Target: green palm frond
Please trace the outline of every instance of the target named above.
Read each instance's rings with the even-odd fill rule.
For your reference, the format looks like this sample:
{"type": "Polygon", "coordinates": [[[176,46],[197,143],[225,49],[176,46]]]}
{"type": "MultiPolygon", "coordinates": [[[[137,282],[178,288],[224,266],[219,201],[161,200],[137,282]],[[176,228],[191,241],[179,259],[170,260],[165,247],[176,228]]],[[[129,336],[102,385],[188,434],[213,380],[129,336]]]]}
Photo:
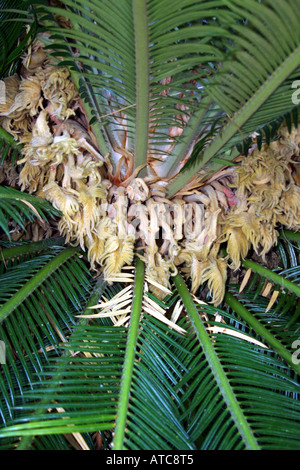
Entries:
{"type": "Polygon", "coordinates": [[[0,78],[14,73],[19,62],[19,58],[35,36],[37,31],[37,21],[32,10],[31,11],[31,17],[28,16],[28,11],[32,2],[28,0],[1,0],[0,5],[0,19],[1,23],[0,40],[0,64],[0,78]],[[30,26],[26,32],[26,24],[30,24],[30,26]]]}
{"type": "MultiPolygon", "coordinates": [[[[95,319],[89,326],[85,317],[89,310],[83,306],[83,314],[67,342],[61,344],[59,357],[50,357],[38,380],[31,382],[32,389],[23,392],[23,397],[14,408],[14,417],[0,433],[3,438],[10,440],[22,435],[21,446],[31,445],[38,435],[46,439],[54,435],[115,430],[114,449],[190,449],[242,449],[246,447],[272,449],[296,449],[299,441],[299,429],[300,411],[297,399],[300,390],[295,376],[273,349],[259,342],[256,334],[243,320],[239,320],[235,312],[231,313],[203,304],[198,308],[176,280],[176,285],[185,305],[187,317],[180,320],[179,324],[187,334],[178,333],[146,313],[140,315],[143,287],[143,264],[138,260],[134,304],[129,328],[104,325],[102,319],[95,319]],[[221,314],[232,334],[206,331],[207,325],[224,328],[224,323],[213,320],[216,313],[221,314]],[[206,327],[199,327],[200,317],[204,314],[209,317],[206,327]],[[284,437],[279,430],[284,426],[284,437]]],[[[87,306],[94,305],[104,292],[107,297],[107,288],[100,278],[87,306]]],[[[169,300],[170,306],[174,305],[174,295],[169,300]]]]}
{"type": "MultiPolygon", "coordinates": [[[[238,403],[244,403],[241,410],[245,424],[251,429],[261,448],[276,448],[276,438],[280,433],[279,411],[274,415],[274,406],[281,410],[280,402],[284,390],[283,407],[287,405],[292,413],[298,408],[289,429],[288,422],[283,422],[287,432],[287,438],[280,443],[280,448],[296,448],[299,437],[299,404],[297,400],[300,390],[297,378],[287,367],[285,363],[277,358],[271,348],[265,349],[264,345],[251,344],[255,341],[256,332],[249,334],[249,327],[233,313],[229,330],[224,329],[227,324],[209,321],[208,323],[221,328],[213,334],[214,342],[214,347],[208,342],[196,309],[186,289],[179,279],[176,284],[184,295],[183,299],[196,329],[205,354],[214,374],[217,367],[221,364],[234,396],[238,403]],[[233,333],[245,333],[244,328],[246,328],[246,341],[234,337],[233,333]],[[268,422],[268,427],[261,433],[262,425],[268,422]],[[262,395],[256,388],[263,384],[262,395]],[[267,373],[261,382],[260,373],[267,373]],[[273,377],[278,375],[278,380],[273,377]],[[214,351],[220,362],[214,355],[214,351]]],[[[212,431],[206,436],[201,445],[205,448],[213,449],[217,442],[217,448],[232,448],[236,445],[238,449],[242,444],[240,439],[241,428],[237,434],[233,425],[230,429],[227,422],[223,423],[225,412],[214,418],[208,412],[207,414],[214,422],[212,431]]],[[[230,316],[227,312],[205,305],[201,305],[200,312],[207,314],[216,314],[221,315],[223,319],[230,316]]],[[[223,387],[222,375],[219,371],[216,375],[221,392],[226,402],[230,399],[223,387]]],[[[210,411],[217,413],[216,402],[204,400],[206,407],[201,410],[207,412],[207,407],[210,406],[210,411]]],[[[205,377],[199,376],[192,390],[202,386],[205,377]]],[[[197,402],[197,395],[193,398],[190,384],[187,388],[187,395],[191,397],[191,401],[197,402]]],[[[260,338],[269,341],[270,337],[264,334],[263,328],[259,327],[259,333],[263,333],[260,338]]],[[[195,420],[193,425],[203,431],[202,423],[195,420]]],[[[242,426],[242,420],[234,423],[238,426],[242,426]]],[[[200,400],[205,395],[199,393],[200,400]]],[[[276,346],[276,341],[272,342],[276,346]]],[[[234,420],[235,412],[232,416],[234,420]]]]}
{"type": "MultiPolygon", "coordinates": [[[[230,286],[230,290],[233,294],[248,310],[257,319],[279,340],[291,350],[290,354],[293,352],[292,347],[293,343],[299,338],[300,329],[296,319],[300,316],[299,267],[298,263],[292,267],[285,269],[277,269],[278,272],[273,272],[256,264],[248,261],[243,262],[248,269],[252,269],[252,273],[249,279],[246,287],[239,292],[236,286],[230,286]]],[[[294,251],[293,247],[288,247],[289,252],[294,258],[294,251]]]]}
{"type": "MultiPolygon", "coordinates": [[[[259,130],[287,113],[291,113],[295,106],[292,97],[294,90],[291,85],[299,77],[300,69],[299,32],[292,34],[289,25],[299,22],[299,9],[293,1],[270,1],[258,2],[251,0],[242,3],[236,0],[224,3],[241,19],[233,27],[235,34],[232,44],[228,50],[228,56],[223,62],[220,71],[212,75],[210,82],[206,89],[212,100],[227,114],[227,123],[220,129],[218,135],[198,156],[198,165],[194,165],[182,173],[168,188],[168,194],[172,195],[196,173],[200,168],[211,171],[217,169],[216,164],[213,169],[207,165],[214,157],[232,150],[235,145],[248,138],[250,134],[259,130]],[[281,32],[276,36],[275,31],[281,32]]],[[[239,153],[233,150],[232,157],[239,153]]]]}
{"type": "MultiPolygon", "coordinates": [[[[275,119],[269,123],[261,127],[255,131],[255,140],[260,151],[263,143],[269,145],[274,139],[279,138],[280,132],[279,130],[281,126],[286,124],[290,133],[292,130],[292,126],[298,127],[298,107],[294,107],[292,111],[286,114],[275,119]]],[[[237,144],[237,148],[240,153],[244,155],[248,154],[249,147],[253,144],[253,139],[254,138],[250,137],[237,144]]]]}
{"type": "Polygon", "coordinates": [[[79,437],[80,441],[79,443],[76,439],[77,435],[74,438],[72,434],[66,435],[57,435],[37,436],[32,439],[29,446],[28,445],[28,450],[54,450],[62,450],[66,451],[70,449],[70,444],[76,450],[85,450],[94,449],[93,441],[90,435],[86,433],[79,437]]]}
{"type": "MultiPolygon", "coordinates": [[[[299,404],[295,398],[299,392],[299,387],[296,381],[286,373],[285,366],[275,358],[273,352],[225,334],[217,333],[214,338],[214,346],[229,380],[235,396],[242,409],[243,414],[247,421],[261,448],[285,448],[296,449],[299,437],[299,404]],[[289,426],[285,419],[283,424],[286,431],[286,437],[280,443],[276,435],[280,434],[281,420],[285,412],[292,414],[295,421],[289,426]],[[265,386],[261,387],[262,381],[265,386]]],[[[200,448],[204,450],[227,449],[242,449],[244,445],[240,438],[240,434],[228,415],[228,411],[218,394],[215,382],[210,380],[210,373],[202,367],[202,370],[198,365],[198,376],[196,375],[188,381],[184,381],[181,386],[182,400],[185,405],[184,419],[189,420],[189,432],[200,448]]]]}
{"type": "MultiPolygon", "coordinates": [[[[293,397],[299,397],[299,385],[295,379],[289,376],[284,365],[270,354],[266,354],[265,349],[260,349],[248,343],[243,343],[233,338],[228,339],[221,335],[217,337],[215,348],[224,368],[228,371],[228,377],[238,400],[243,404],[243,410],[253,431],[258,437],[258,441],[262,449],[297,449],[299,442],[299,401],[293,397]],[[264,387],[257,387],[263,381],[264,387]],[[292,421],[286,418],[288,416],[293,417],[292,421]],[[285,428],[284,436],[280,431],[285,428]],[[247,363],[247,370],[242,366],[247,363]],[[281,438],[277,439],[280,433],[281,438]]],[[[225,450],[228,445],[225,440],[224,445],[225,450]]],[[[207,447],[210,448],[210,442],[207,447]]]]}
{"type": "Polygon", "coordinates": [[[246,290],[239,294],[233,287],[231,291],[239,301],[251,314],[257,320],[278,340],[283,344],[288,351],[286,355],[287,360],[293,367],[292,359],[292,355],[294,351],[292,345],[299,337],[300,329],[296,320],[299,315],[299,300],[292,295],[288,295],[287,293],[280,293],[273,307],[268,309],[269,300],[262,296],[257,295],[254,300],[254,293],[246,290]]]}
{"type": "Polygon", "coordinates": [[[278,248],[278,252],[280,256],[281,260],[281,268],[284,269],[297,266],[298,262],[297,254],[299,254],[300,244],[300,238],[299,234],[288,230],[281,230],[279,233],[278,248]]]}
{"type": "MultiPolygon", "coordinates": [[[[102,137],[98,143],[101,150],[104,154],[121,146],[124,139],[124,126],[119,122],[124,110],[126,133],[128,140],[128,148],[135,156],[135,167],[147,162],[147,153],[161,152],[168,141],[174,140],[168,135],[169,127],[185,128],[185,121],[180,114],[189,116],[190,112],[201,108],[200,114],[205,115],[206,106],[201,103],[202,87],[199,82],[195,83],[195,73],[206,74],[201,70],[206,66],[211,68],[213,63],[222,59],[222,53],[213,42],[213,38],[230,35],[220,25],[221,21],[227,22],[235,16],[220,1],[208,2],[198,2],[185,1],[183,15],[182,2],[177,2],[137,1],[97,2],[93,0],[82,5],[78,0],[68,0],[64,2],[65,9],[51,8],[41,9],[50,13],[59,14],[67,18],[72,22],[73,28],[66,30],[50,24],[47,16],[47,27],[53,34],[56,57],[60,55],[65,59],[62,64],[67,64],[73,71],[73,77],[80,87],[84,97],[88,113],[91,104],[90,114],[102,127],[102,137]],[[72,52],[70,40],[74,41],[80,53],[79,57],[72,52]],[[215,8],[218,8],[219,15],[215,19],[215,8]],[[79,84],[79,73],[82,80],[79,84]]],[[[48,47],[53,50],[52,43],[48,47]]]]}
{"type": "Polygon", "coordinates": [[[10,160],[12,165],[14,165],[21,152],[21,148],[22,148],[20,144],[14,140],[13,136],[8,133],[4,129],[0,128],[0,150],[1,154],[0,165],[2,165],[4,161],[7,157],[10,152],[10,160]]]}
{"type": "Polygon", "coordinates": [[[46,221],[51,218],[61,215],[60,211],[56,209],[47,201],[36,196],[19,191],[13,188],[0,186],[0,227],[9,238],[10,234],[9,224],[12,221],[14,225],[19,225],[23,230],[25,227],[24,223],[26,219],[31,222],[38,218],[41,220],[46,221]]]}
{"type": "Polygon", "coordinates": [[[1,275],[1,286],[7,286],[1,289],[1,298],[0,315],[1,321],[0,336],[6,347],[6,362],[2,365],[3,371],[0,378],[3,397],[1,404],[1,415],[4,423],[14,415],[13,408],[19,400],[15,397],[25,390],[33,387],[34,376],[40,378],[45,364],[49,363],[51,356],[57,356],[58,342],[65,341],[75,323],[74,314],[79,310],[91,287],[88,271],[83,262],[78,256],[76,248],[62,248],[63,240],[54,238],[43,245],[41,242],[22,245],[24,257],[27,249],[27,257],[25,261],[21,258],[18,263],[10,263],[10,259],[18,257],[18,251],[13,247],[2,250],[4,269],[1,275]]]}

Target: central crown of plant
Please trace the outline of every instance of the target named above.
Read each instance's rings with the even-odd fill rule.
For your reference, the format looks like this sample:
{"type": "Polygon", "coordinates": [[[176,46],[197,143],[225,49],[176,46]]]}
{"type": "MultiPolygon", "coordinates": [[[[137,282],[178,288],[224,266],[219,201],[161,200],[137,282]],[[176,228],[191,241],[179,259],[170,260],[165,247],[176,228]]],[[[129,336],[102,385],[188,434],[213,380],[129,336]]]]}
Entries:
{"type": "MultiPolygon", "coordinates": [[[[228,265],[236,270],[251,247],[264,257],[276,241],[278,223],[299,231],[300,216],[298,207],[299,189],[297,177],[298,135],[296,131],[290,136],[286,128],[281,128],[278,141],[257,150],[252,138],[250,155],[238,162],[238,150],[229,151],[241,139],[240,132],[256,130],[254,124],[246,126],[256,110],[248,94],[256,87],[256,98],[261,97],[260,105],[268,99],[256,78],[238,89],[236,79],[243,58],[234,52],[236,47],[247,48],[243,40],[247,30],[241,22],[242,15],[235,3],[215,2],[219,18],[206,2],[186,2],[185,15],[177,4],[171,5],[166,19],[155,1],[120,1],[120,11],[104,2],[101,8],[95,4],[92,10],[72,1],[65,2],[68,9],[47,7],[48,12],[53,13],[57,22],[48,23],[51,32],[63,40],[58,44],[47,31],[32,43],[22,62],[21,79],[17,74],[5,79],[6,103],[0,106],[1,126],[23,144],[19,182],[21,188],[46,199],[62,212],[58,227],[68,242],[79,244],[87,252],[92,268],[111,282],[119,276],[123,267],[131,264],[135,253],[145,261],[147,278],[156,296],[163,297],[170,286],[170,276],[180,269],[192,282],[192,292],[207,280],[213,301],[217,306],[223,299],[228,265]],[[120,15],[124,15],[123,27],[117,30],[113,27],[120,15]],[[227,241],[227,258],[220,254],[220,244],[227,241]],[[240,33],[234,44],[233,28],[240,33]],[[76,48],[71,47],[75,38],[76,48]]],[[[279,87],[270,67],[266,66],[270,93],[279,87]]],[[[255,125],[269,117],[259,111],[255,125]]],[[[292,63],[285,79],[298,65],[298,57],[292,63]]],[[[251,47],[257,38],[251,37],[248,53],[249,65],[251,47]]],[[[264,17],[267,7],[263,5],[259,14],[264,17]]]]}

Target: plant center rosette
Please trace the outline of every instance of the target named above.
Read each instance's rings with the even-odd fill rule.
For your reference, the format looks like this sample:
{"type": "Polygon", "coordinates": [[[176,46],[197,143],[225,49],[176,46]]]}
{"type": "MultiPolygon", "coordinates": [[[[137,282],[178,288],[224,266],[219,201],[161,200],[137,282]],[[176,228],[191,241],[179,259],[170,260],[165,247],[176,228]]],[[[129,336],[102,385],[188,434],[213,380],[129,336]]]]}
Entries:
{"type": "Polygon", "coordinates": [[[5,79],[6,103],[0,105],[0,125],[23,144],[23,158],[19,160],[19,187],[49,201],[63,213],[57,227],[67,242],[80,245],[87,253],[91,267],[98,274],[102,273],[108,283],[127,265],[131,265],[135,253],[145,261],[146,273],[151,289],[157,297],[165,297],[165,292],[161,287],[170,288],[170,277],[179,271],[191,280],[191,289],[194,294],[200,286],[207,281],[213,304],[218,305],[223,299],[228,267],[236,271],[251,248],[263,257],[277,241],[277,228],[281,226],[298,231],[300,226],[299,199],[300,192],[299,151],[300,134],[295,128],[290,135],[285,127],[280,128],[277,140],[258,150],[255,143],[247,157],[242,156],[235,166],[222,170],[197,186],[190,184],[183,188],[170,200],[166,197],[167,181],[159,179],[156,169],[156,158],[150,157],[147,177],[140,177],[140,168],[133,169],[133,156],[126,146],[113,149],[118,164],[113,164],[109,155],[101,155],[80,98],[67,69],[56,65],[44,54],[42,41],[35,40],[29,51],[23,58],[21,72],[5,79]],[[220,246],[224,242],[228,256],[220,256],[220,246]]]}

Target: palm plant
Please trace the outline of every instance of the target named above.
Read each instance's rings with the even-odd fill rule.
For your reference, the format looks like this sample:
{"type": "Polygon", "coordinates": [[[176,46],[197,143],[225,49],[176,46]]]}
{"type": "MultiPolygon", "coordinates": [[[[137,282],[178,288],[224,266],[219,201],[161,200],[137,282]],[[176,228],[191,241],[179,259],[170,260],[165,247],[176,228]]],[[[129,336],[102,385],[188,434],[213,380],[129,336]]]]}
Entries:
{"type": "MultiPolygon", "coordinates": [[[[37,120],[26,127],[17,146],[8,131],[16,137],[15,121],[19,119],[15,100],[3,113],[4,162],[10,146],[22,154],[20,184],[34,195],[4,187],[0,193],[0,225],[9,238],[11,224],[24,225],[24,217],[60,217],[59,227],[61,234],[33,242],[1,240],[0,335],[6,356],[1,367],[1,447],[7,449],[147,449],[160,450],[233,449],[299,449],[300,424],[298,339],[299,335],[299,223],[297,172],[297,107],[293,99],[294,85],[300,74],[300,2],[293,0],[217,0],[211,1],[167,0],[65,0],[61,2],[32,2],[41,29],[39,38],[57,68],[52,95],[49,76],[42,87],[47,106],[38,98],[25,109],[37,120]],[[172,223],[166,218],[150,233],[140,233],[137,241],[132,233],[137,206],[152,223],[151,202],[174,203],[179,214],[190,201],[193,209],[191,220],[198,238],[189,242],[182,233],[176,239],[172,223]],[[276,266],[272,268],[245,258],[253,252],[266,254],[277,241],[276,266]],[[258,229],[253,221],[248,234],[245,221],[236,223],[241,212],[249,218],[254,206],[258,229]],[[238,276],[227,279],[228,258],[238,276]],[[125,215],[117,212],[118,200],[126,203],[125,215]],[[248,207],[234,213],[239,197],[248,207]],[[251,171],[255,171],[261,171],[259,183],[254,183],[251,171]],[[111,229],[117,216],[120,222],[117,233],[111,229]],[[84,129],[73,122],[80,113],[84,129]],[[57,93],[62,82],[69,93],[57,93]],[[253,133],[258,153],[253,152],[253,133]]],[[[31,70],[33,80],[48,68],[31,70]]],[[[33,55],[28,54],[22,65],[28,68],[33,55]]],[[[34,25],[33,17],[22,14],[23,20],[34,25]]]]}

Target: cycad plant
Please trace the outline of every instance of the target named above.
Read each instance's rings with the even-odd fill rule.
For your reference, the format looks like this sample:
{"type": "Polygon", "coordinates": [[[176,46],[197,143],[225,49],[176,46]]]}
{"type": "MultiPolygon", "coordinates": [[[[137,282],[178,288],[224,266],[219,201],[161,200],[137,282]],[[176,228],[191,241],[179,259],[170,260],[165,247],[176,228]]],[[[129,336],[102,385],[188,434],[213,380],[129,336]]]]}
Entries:
{"type": "Polygon", "coordinates": [[[88,0],[43,1],[39,2],[15,2],[6,12],[2,26],[18,21],[18,50],[2,73],[6,99],[0,102],[2,185],[0,194],[1,258],[0,312],[1,366],[1,448],[34,449],[194,450],[207,449],[299,449],[300,438],[299,371],[299,282],[300,172],[297,89],[300,75],[300,0],[88,0]]]}

